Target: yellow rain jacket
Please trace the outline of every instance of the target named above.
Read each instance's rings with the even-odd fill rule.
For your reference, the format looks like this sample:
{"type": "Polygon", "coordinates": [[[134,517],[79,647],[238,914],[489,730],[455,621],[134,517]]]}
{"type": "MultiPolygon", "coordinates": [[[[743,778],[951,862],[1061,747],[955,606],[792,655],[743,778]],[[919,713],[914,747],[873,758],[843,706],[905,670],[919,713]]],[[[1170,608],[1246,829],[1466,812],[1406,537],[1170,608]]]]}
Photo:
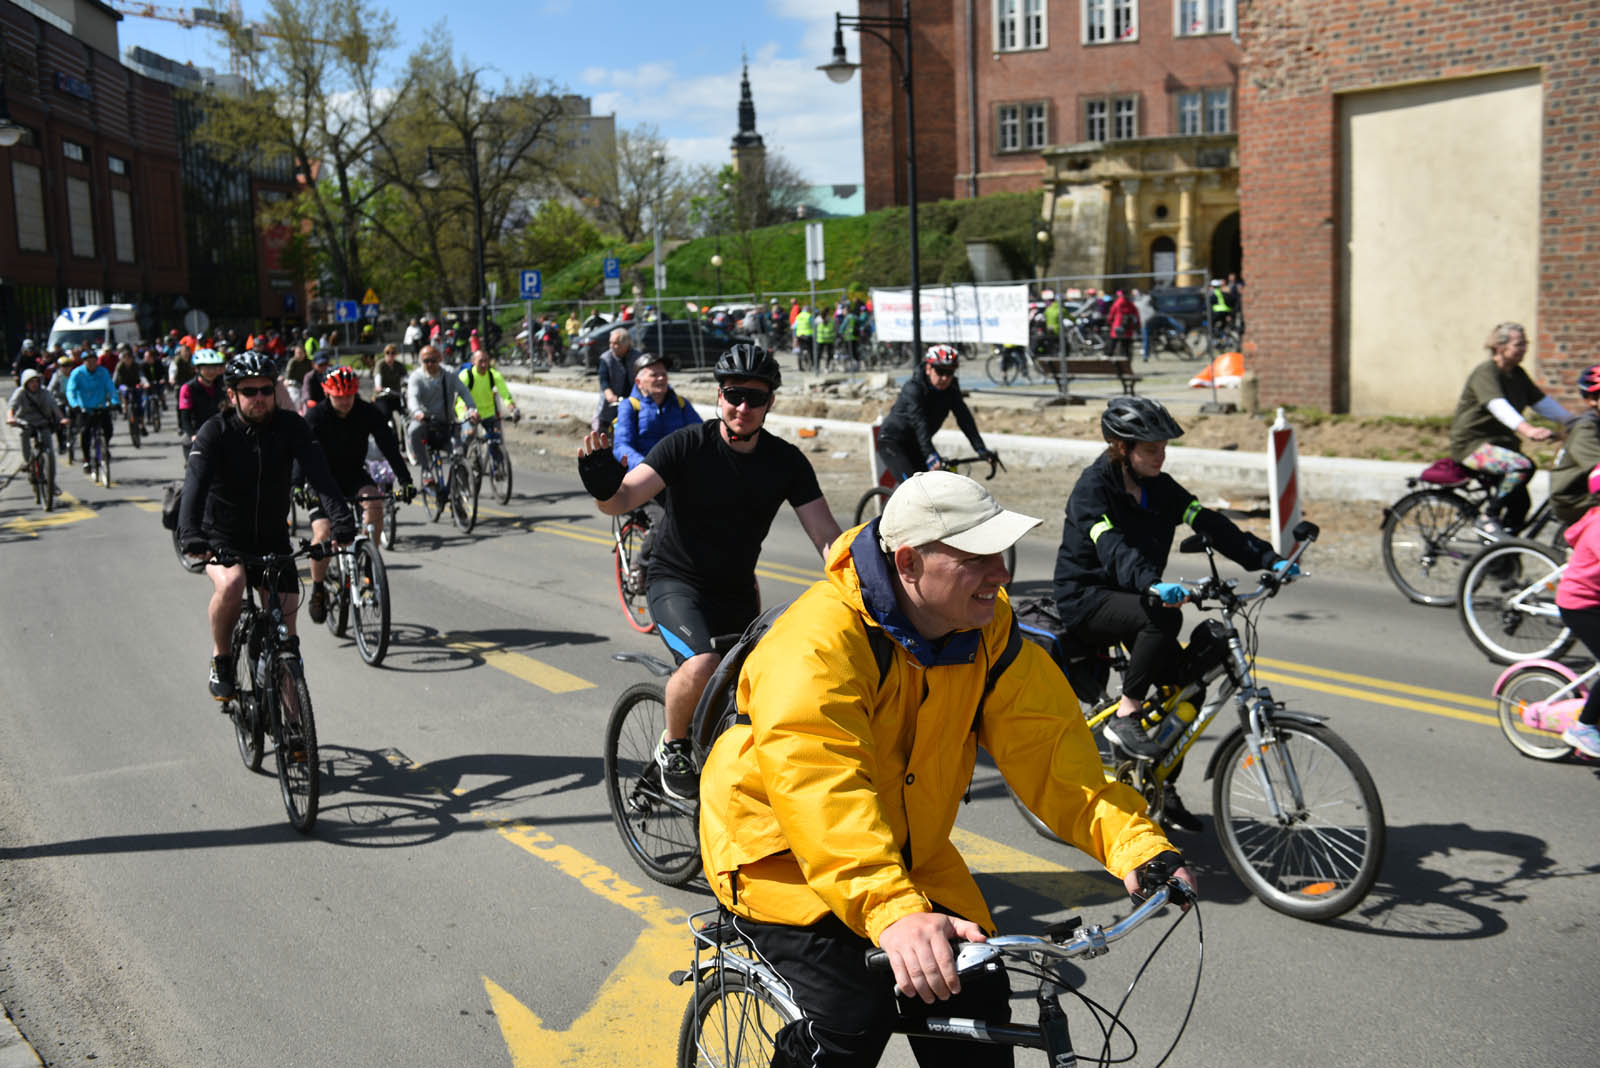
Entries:
{"type": "Polygon", "coordinates": [[[972,724],[990,665],[1005,647],[1013,613],[1003,593],[986,628],[955,633],[937,646],[918,635],[895,605],[889,560],[876,544],[876,521],[843,534],[830,549],[825,579],[812,586],[776,620],[743,666],[736,692],[740,719],[717,740],[703,768],[700,789],[700,836],[707,877],[719,900],[737,914],[760,921],[807,926],[831,912],[876,944],[883,929],[904,916],[940,906],[993,930],[993,920],[973,877],[949,837],[974,768],[977,745],[982,744],[1021,799],[1066,841],[1089,854],[1119,878],[1170,847],[1133,788],[1106,782],[1097,751],[1072,689],[1043,648],[1027,641],[986,701],[976,734],[972,724]],[[895,640],[884,681],[866,629],[880,627],[895,640]]]}

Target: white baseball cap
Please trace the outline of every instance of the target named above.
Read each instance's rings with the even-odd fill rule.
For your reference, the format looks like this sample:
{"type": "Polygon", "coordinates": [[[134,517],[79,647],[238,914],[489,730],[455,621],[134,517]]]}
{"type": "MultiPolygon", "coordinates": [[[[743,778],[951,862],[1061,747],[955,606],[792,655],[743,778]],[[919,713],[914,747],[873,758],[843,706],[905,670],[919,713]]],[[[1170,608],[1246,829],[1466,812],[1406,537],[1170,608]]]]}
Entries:
{"type": "Polygon", "coordinates": [[[892,495],[879,522],[879,538],[885,549],[891,553],[903,546],[917,547],[939,541],[959,551],[982,555],[1003,552],[1042,520],[1003,509],[981,485],[969,478],[946,470],[917,473],[900,485],[892,495]]]}

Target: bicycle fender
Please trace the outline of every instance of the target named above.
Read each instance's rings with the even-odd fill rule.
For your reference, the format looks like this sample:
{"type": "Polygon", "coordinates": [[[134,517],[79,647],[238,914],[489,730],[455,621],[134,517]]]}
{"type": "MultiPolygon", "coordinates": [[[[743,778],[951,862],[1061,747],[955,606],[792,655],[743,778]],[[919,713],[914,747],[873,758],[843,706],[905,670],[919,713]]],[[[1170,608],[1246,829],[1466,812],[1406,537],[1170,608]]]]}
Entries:
{"type": "MultiPolygon", "coordinates": [[[[1307,713],[1286,709],[1276,709],[1272,714],[1272,719],[1298,723],[1302,725],[1316,727],[1326,723],[1329,717],[1311,713],[1307,713]]],[[[1243,736],[1243,727],[1235,727],[1221,738],[1210,756],[1203,778],[1209,780],[1214,777],[1222,752],[1228,749],[1235,736],[1243,736]]]]}
{"type": "Polygon", "coordinates": [[[1497,679],[1491,690],[1491,696],[1498,696],[1512,675],[1526,668],[1533,667],[1541,667],[1552,670],[1566,678],[1569,682],[1575,680],[1578,676],[1568,666],[1557,661],[1545,659],[1533,659],[1520,661],[1506,668],[1497,679]]]}

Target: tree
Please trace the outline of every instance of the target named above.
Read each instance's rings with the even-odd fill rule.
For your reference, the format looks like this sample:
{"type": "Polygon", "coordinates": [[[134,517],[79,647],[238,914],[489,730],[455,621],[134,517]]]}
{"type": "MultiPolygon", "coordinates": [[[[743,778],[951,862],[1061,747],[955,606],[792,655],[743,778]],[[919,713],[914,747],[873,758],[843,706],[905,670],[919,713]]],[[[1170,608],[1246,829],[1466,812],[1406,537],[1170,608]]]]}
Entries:
{"type": "Polygon", "coordinates": [[[596,227],[566,203],[552,199],[544,202],[526,226],[508,236],[507,243],[518,263],[539,267],[548,274],[559,270],[580,257],[604,247],[604,239],[596,227]]]}
{"type": "Polygon", "coordinates": [[[755,230],[797,218],[796,209],[805,201],[806,184],[796,168],[778,153],[767,154],[761,172],[740,172],[730,163],[717,168],[705,167],[695,174],[690,202],[691,221],[702,236],[726,237],[731,254],[728,258],[730,284],[758,292],[764,289],[769,281],[758,276],[757,264],[759,245],[752,234],[755,230]]]}
{"type": "Polygon", "coordinates": [[[625,243],[635,243],[648,237],[652,210],[660,208],[663,233],[680,232],[687,216],[688,198],[682,167],[668,154],[667,143],[652,125],[643,125],[617,131],[615,160],[596,152],[584,156],[566,182],[571,193],[580,199],[600,225],[618,234],[625,243]]]}

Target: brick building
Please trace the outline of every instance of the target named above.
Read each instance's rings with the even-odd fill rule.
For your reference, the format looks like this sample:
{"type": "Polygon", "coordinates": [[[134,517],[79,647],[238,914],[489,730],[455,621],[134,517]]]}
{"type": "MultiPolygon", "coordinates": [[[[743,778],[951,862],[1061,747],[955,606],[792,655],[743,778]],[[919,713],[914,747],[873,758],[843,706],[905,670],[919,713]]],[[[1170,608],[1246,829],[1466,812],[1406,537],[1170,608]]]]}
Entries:
{"type": "MultiPolygon", "coordinates": [[[[1240,270],[1235,105],[1240,50],[1235,38],[1234,0],[916,0],[911,5],[920,198],[971,197],[1001,191],[1046,190],[1044,217],[1052,233],[1050,274],[1154,273],[1164,281],[1199,282],[1202,274],[1240,270]]],[[[884,45],[861,34],[862,106],[867,210],[905,202],[903,97],[884,45]]],[[[900,14],[900,0],[861,0],[861,15],[900,14]]]]}
{"type": "Polygon", "coordinates": [[[26,7],[0,1],[0,88],[12,120],[25,129],[19,143],[0,150],[0,347],[14,356],[24,335],[43,339],[61,306],[115,301],[136,303],[147,330],[187,285],[179,150],[172,94],[167,86],[136,74],[118,62],[116,24],[121,16],[97,0],[37,0],[26,7]]]}
{"type": "Polygon", "coordinates": [[[1492,5],[1446,0],[1381,4],[1354,0],[1253,0],[1241,9],[1240,145],[1244,243],[1250,258],[1248,360],[1260,370],[1263,401],[1311,403],[1333,410],[1448,413],[1493,324],[1518,320],[1529,330],[1531,373],[1569,401],[1576,372],[1600,359],[1600,307],[1593,290],[1600,263],[1600,183],[1595,176],[1600,129],[1600,12],[1593,0],[1512,0],[1492,5]]]}

